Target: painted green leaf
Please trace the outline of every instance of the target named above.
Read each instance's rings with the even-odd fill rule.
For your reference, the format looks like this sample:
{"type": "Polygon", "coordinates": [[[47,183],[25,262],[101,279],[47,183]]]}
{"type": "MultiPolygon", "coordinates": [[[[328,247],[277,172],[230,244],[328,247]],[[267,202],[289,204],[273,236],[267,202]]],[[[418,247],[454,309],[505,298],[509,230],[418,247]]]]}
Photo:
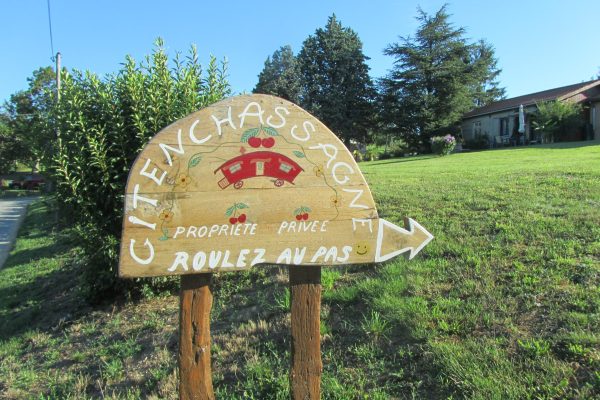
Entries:
{"type": "Polygon", "coordinates": [[[304,207],[305,212],[308,212],[309,213],[313,211],[308,207],[304,207]]]}
{"type": "Polygon", "coordinates": [[[263,131],[267,133],[268,135],[273,136],[279,136],[278,132],[273,128],[269,127],[263,127],[263,131]]]}
{"type": "Polygon", "coordinates": [[[202,159],[202,156],[198,154],[196,154],[190,158],[188,165],[190,168],[194,167],[198,165],[202,159]]]}
{"type": "Polygon", "coordinates": [[[242,203],[237,203],[236,205],[238,209],[242,209],[249,208],[246,204],[242,203]]]}
{"type": "Polygon", "coordinates": [[[247,143],[250,138],[253,137],[257,136],[259,133],[259,128],[252,128],[247,130],[242,134],[241,138],[241,142],[246,143],[247,143]]]}
{"type": "Polygon", "coordinates": [[[299,158],[304,158],[305,156],[305,154],[303,152],[299,151],[293,151],[294,155],[298,157],[299,158]]]}
{"type": "Polygon", "coordinates": [[[303,211],[302,212],[302,208],[303,207],[299,208],[294,211],[294,215],[298,215],[302,213],[303,211]]]}
{"type": "Polygon", "coordinates": [[[227,209],[225,214],[227,217],[232,216],[232,215],[236,209],[236,205],[232,206],[227,209]]]}
{"type": "Polygon", "coordinates": [[[168,229],[166,228],[162,228],[161,230],[163,234],[163,236],[159,237],[160,242],[161,241],[164,241],[169,239],[168,234],[168,229]]]}

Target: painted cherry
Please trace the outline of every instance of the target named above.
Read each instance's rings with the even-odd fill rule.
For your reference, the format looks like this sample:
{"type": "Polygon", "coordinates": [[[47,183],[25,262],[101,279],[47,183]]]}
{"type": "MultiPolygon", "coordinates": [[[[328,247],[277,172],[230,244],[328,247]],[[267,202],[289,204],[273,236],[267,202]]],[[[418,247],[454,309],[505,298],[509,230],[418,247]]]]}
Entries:
{"type": "Polygon", "coordinates": [[[263,138],[262,141],[262,146],[266,148],[270,148],[274,146],[275,142],[275,140],[273,137],[269,137],[267,138],[263,138]]]}
{"type": "Polygon", "coordinates": [[[248,139],[248,143],[251,147],[256,148],[260,147],[261,145],[261,139],[257,137],[252,137],[248,139]]]}
{"type": "Polygon", "coordinates": [[[234,217],[230,217],[232,218],[229,218],[229,222],[232,224],[236,224],[238,222],[238,218],[234,217]]]}
{"type": "Polygon", "coordinates": [[[304,220],[308,220],[309,216],[309,215],[308,213],[304,213],[302,216],[303,221],[304,220]]]}
{"type": "Polygon", "coordinates": [[[303,215],[302,214],[298,214],[294,217],[297,218],[295,219],[299,221],[303,219],[303,215]]]}
{"type": "Polygon", "coordinates": [[[239,223],[243,223],[245,222],[247,218],[246,214],[243,214],[243,213],[238,216],[237,220],[239,223]]]}

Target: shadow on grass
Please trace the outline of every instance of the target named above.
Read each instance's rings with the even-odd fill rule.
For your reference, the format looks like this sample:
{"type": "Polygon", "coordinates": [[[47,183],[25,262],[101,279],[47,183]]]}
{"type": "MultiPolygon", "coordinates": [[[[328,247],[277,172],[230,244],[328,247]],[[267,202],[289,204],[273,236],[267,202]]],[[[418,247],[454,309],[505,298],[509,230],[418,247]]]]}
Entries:
{"type": "Polygon", "coordinates": [[[600,145],[600,140],[587,140],[589,141],[565,142],[561,142],[549,144],[534,145],[530,147],[537,148],[553,150],[573,149],[600,145]]]}
{"type": "Polygon", "coordinates": [[[408,157],[397,158],[386,160],[380,160],[368,163],[369,167],[370,166],[390,164],[405,163],[410,162],[421,161],[430,159],[434,158],[438,158],[441,156],[431,154],[431,155],[408,157]]]}
{"type": "Polygon", "coordinates": [[[72,314],[82,312],[82,301],[77,290],[78,267],[71,264],[71,253],[73,245],[66,236],[49,240],[34,240],[39,237],[56,235],[52,211],[46,199],[32,203],[29,207],[28,214],[20,231],[17,244],[17,250],[10,255],[0,273],[0,340],[31,330],[39,329],[44,330],[58,325],[72,318],[72,314]]]}
{"type": "Polygon", "coordinates": [[[45,246],[15,251],[10,255],[3,268],[7,270],[11,268],[17,267],[23,264],[34,262],[47,257],[51,254],[56,257],[64,254],[67,249],[63,246],[54,244],[50,244],[45,246]]]}
{"type": "Polygon", "coordinates": [[[72,268],[63,266],[49,273],[23,283],[19,283],[0,289],[0,340],[6,339],[13,335],[17,335],[29,330],[46,330],[73,319],[73,312],[82,313],[86,307],[81,308],[81,304],[85,304],[77,292],[77,281],[73,279],[74,275],[72,268]]]}
{"type": "Polygon", "coordinates": [[[521,149],[539,149],[558,150],[573,149],[596,146],[600,146],[600,140],[588,140],[586,141],[562,142],[558,142],[545,144],[541,144],[512,146],[508,146],[491,149],[489,150],[498,150],[521,149]]]}

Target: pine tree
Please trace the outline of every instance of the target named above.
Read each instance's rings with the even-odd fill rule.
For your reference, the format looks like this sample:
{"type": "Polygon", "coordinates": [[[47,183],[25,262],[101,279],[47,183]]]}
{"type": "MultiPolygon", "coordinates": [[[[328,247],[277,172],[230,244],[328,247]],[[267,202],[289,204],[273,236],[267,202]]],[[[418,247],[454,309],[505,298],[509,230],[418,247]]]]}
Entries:
{"type": "Polygon", "coordinates": [[[373,123],[375,91],[372,81],[368,74],[369,68],[365,62],[369,59],[362,52],[362,43],[358,36],[352,29],[343,27],[334,14],[329,18],[325,28],[319,28],[305,40],[298,56],[301,85],[300,104],[324,123],[343,140],[347,142],[351,139],[365,140],[373,123]]]}
{"type": "Polygon", "coordinates": [[[286,45],[275,51],[272,56],[267,58],[263,70],[260,72],[258,82],[253,91],[255,93],[272,94],[286,99],[295,103],[299,103],[299,96],[300,88],[298,64],[296,58],[293,53],[291,46],[286,45]]]}
{"type": "Polygon", "coordinates": [[[492,102],[496,101],[505,97],[505,89],[500,87],[497,79],[501,71],[497,66],[497,60],[494,55],[494,50],[492,46],[483,40],[481,40],[472,46],[471,57],[471,63],[473,67],[473,83],[472,87],[473,99],[473,107],[482,107],[492,102]]]}
{"type": "Polygon", "coordinates": [[[390,73],[380,82],[382,107],[382,119],[387,129],[403,137],[415,147],[428,146],[430,138],[435,135],[458,132],[460,120],[463,114],[476,107],[500,98],[504,95],[504,89],[499,88],[496,79],[500,72],[497,68],[492,47],[483,41],[473,44],[468,43],[463,28],[456,28],[450,23],[445,5],[432,17],[419,8],[417,19],[420,25],[414,37],[402,37],[400,43],[390,44],[383,53],[394,58],[394,66],[390,73]]]}

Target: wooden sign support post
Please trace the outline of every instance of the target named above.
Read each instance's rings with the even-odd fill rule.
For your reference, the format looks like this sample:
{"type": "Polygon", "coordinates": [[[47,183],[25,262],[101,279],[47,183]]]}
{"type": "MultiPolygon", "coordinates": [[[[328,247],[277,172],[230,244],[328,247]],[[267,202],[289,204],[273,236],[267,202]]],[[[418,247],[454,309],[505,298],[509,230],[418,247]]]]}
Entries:
{"type": "Polygon", "coordinates": [[[291,299],[291,361],[290,384],[292,399],[304,399],[315,400],[320,399],[320,387],[322,371],[322,366],[320,346],[320,317],[321,295],[321,266],[290,266],[289,271],[289,279],[291,299]]]}
{"type": "Polygon", "coordinates": [[[310,114],[286,100],[266,95],[243,95],[224,100],[189,115],[166,127],[149,141],[132,166],[126,187],[119,269],[120,276],[126,278],[181,275],[180,334],[179,362],[181,399],[213,399],[210,358],[210,313],[212,304],[211,277],[214,272],[243,272],[262,264],[289,265],[291,298],[291,358],[290,385],[293,399],[319,399],[322,368],[320,342],[321,266],[328,266],[382,262],[404,253],[411,259],[434,237],[413,219],[406,219],[404,228],[380,218],[368,186],[352,155],[336,135],[310,114]]]}
{"type": "Polygon", "coordinates": [[[210,315],[213,299],[211,286],[212,274],[196,274],[181,276],[180,312],[179,359],[179,372],[180,376],[179,389],[179,399],[184,400],[214,400],[211,371],[210,332],[210,315]]]}

